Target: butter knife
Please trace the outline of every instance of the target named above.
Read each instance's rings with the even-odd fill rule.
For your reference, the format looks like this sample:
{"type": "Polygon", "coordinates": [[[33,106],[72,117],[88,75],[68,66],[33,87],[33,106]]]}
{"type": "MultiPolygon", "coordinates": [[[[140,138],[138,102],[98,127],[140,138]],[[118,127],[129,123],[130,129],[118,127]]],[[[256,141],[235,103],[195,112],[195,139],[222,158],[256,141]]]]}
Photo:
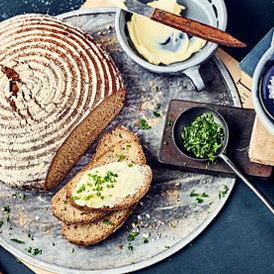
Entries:
{"type": "Polygon", "coordinates": [[[240,41],[229,34],[221,30],[205,24],[192,20],[183,17],[160,9],[151,7],[143,3],[136,0],[106,0],[110,3],[122,9],[132,13],[147,17],[154,21],[174,28],[181,31],[217,44],[232,47],[246,47],[246,45],[240,41]]]}

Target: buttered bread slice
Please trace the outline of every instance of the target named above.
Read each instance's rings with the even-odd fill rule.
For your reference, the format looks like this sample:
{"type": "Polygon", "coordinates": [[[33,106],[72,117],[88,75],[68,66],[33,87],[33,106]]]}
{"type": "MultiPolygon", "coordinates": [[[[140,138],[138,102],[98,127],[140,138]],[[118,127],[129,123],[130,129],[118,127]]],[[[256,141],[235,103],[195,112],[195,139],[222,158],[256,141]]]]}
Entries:
{"type": "Polygon", "coordinates": [[[78,182],[76,187],[73,191],[70,198],[71,198],[73,205],[81,208],[85,211],[91,211],[96,210],[109,211],[121,209],[127,207],[136,202],[145,194],[151,181],[152,176],[150,166],[132,164],[128,162],[115,162],[95,168],[88,169],[82,176],[78,182]]]}
{"type": "Polygon", "coordinates": [[[81,172],[81,178],[74,181],[68,192],[72,205],[83,211],[110,211],[122,209],[130,206],[142,198],[148,190],[152,179],[152,172],[150,166],[139,163],[146,162],[145,156],[139,143],[135,142],[126,143],[120,142],[89,165],[81,172]]]}
{"type": "MultiPolygon", "coordinates": [[[[77,208],[72,206],[69,198],[67,193],[70,187],[74,180],[72,180],[56,193],[53,197],[51,201],[52,205],[52,211],[54,216],[59,220],[67,224],[84,223],[89,223],[99,219],[104,216],[108,212],[103,212],[96,211],[92,212],[86,211],[87,212],[81,211],[77,208]]],[[[96,149],[96,152],[93,157],[91,162],[98,158],[103,154],[107,152],[110,148],[115,146],[118,142],[135,142],[139,143],[138,137],[133,133],[129,131],[124,127],[116,127],[110,132],[109,132],[102,137],[96,149]]],[[[145,164],[144,157],[138,157],[134,162],[143,165],[145,164]]],[[[78,173],[79,178],[82,177],[78,173]]]]}

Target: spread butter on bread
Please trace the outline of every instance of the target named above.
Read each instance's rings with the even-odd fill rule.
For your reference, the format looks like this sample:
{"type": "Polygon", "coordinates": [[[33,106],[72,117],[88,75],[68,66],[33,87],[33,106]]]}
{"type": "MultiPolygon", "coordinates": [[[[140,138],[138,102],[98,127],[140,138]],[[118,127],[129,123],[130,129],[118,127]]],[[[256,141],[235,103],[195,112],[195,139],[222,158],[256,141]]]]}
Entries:
{"type": "MultiPolygon", "coordinates": [[[[73,205],[88,211],[105,210],[109,211],[121,209],[127,207],[136,202],[144,195],[145,191],[139,192],[145,185],[150,184],[152,176],[150,167],[143,165],[135,165],[128,162],[115,162],[98,167],[89,169],[83,173],[70,197],[73,205]],[[125,202],[128,197],[130,197],[130,201],[125,202]]],[[[131,144],[125,144],[130,149],[131,144]]],[[[121,156],[126,157],[122,154],[117,156],[121,156]]]]}

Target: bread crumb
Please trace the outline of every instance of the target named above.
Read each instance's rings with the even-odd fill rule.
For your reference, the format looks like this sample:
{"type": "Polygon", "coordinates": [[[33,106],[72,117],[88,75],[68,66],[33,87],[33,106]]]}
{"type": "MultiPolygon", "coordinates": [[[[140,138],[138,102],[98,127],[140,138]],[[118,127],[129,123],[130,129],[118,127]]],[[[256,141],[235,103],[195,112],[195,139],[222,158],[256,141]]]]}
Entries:
{"type": "Polygon", "coordinates": [[[123,248],[123,245],[119,245],[118,248],[121,249],[123,248]]]}
{"type": "Polygon", "coordinates": [[[141,111],[142,113],[142,109],[141,108],[143,103],[141,102],[140,101],[138,109],[140,113],[141,111]]]}

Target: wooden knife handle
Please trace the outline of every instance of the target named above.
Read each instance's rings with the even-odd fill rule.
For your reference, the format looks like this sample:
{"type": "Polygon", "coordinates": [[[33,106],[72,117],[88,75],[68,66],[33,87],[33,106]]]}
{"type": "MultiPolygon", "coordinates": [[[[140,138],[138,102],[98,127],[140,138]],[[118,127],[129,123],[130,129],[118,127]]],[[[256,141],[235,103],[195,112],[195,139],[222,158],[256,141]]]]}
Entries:
{"type": "Polygon", "coordinates": [[[172,13],[155,8],[153,13],[150,18],[152,20],[174,28],[181,31],[192,35],[218,44],[223,45],[234,47],[246,47],[246,45],[232,36],[225,32],[213,27],[203,24],[199,22],[188,19],[172,13]]]}

